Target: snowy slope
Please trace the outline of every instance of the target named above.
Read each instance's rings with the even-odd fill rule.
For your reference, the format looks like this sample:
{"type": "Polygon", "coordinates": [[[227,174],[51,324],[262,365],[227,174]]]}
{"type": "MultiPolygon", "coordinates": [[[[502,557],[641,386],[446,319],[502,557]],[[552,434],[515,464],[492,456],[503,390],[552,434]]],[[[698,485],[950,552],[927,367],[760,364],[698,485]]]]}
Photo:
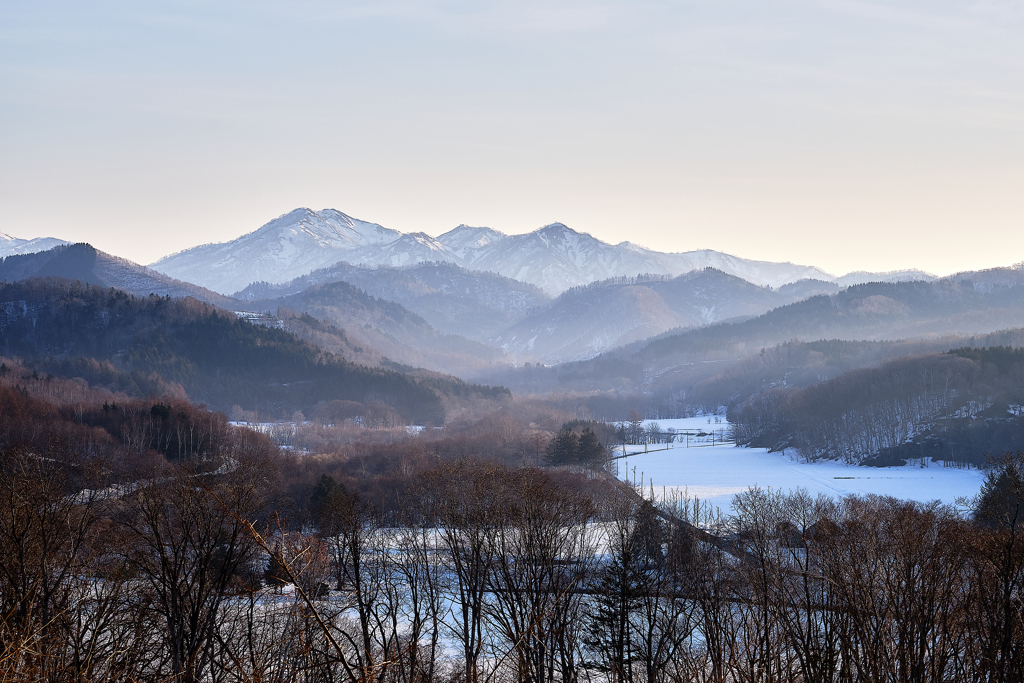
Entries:
{"type": "Polygon", "coordinates": [[[510,236],[503,240],[492,242],[475,251],[473,262],[466,267],[489,271],[538,286],[550,294],[556,294],[573,287],[620,275],[634,275],[652,272],[649,260],[640,255],[603,242],[585,233],[579,233],[560,223],[554,223],[527,234],[510,236]]]}
{"type": "Polygon", "coordinates": [[[403,233],[353,218],[335,210],[297,209],[234,241],[201,246],[169,256],[151,265],[154,270],[225,293],[239,291],[254,282],[283,283],[341,261],[364,266],[403,267],[425,262],[446,262],[477,271],[492,272],[539,287],[553,297],[571,288],[615,277],[649,274],[674,276],[711,267],[757,285],[774,287],[809,279],[847,284],[877,280],[935,279],[916,270],[884,274],[854,273],[839,279],[815,267],[745,259],[710,250],[663,254],[628,242],[612,245],[556,222],[527,234],[507,235],[489,228],[462,225],[435,238],[423,233],[403,233]]]}
{"type": "Polygon", "coordinates": [[[201,285],[225,294],[237,291],[255,281],[283,282],[346,259],[366,246],[388,244],[401,237],[401,233],[375,224],[359,220],[329,208],[318,212],[301,207],[274,220],[257,230],[230,242],[199,246],[164,258],[151,265],[153,269],[175,278],[201,285]]]}
{"type": "Polygon", "coordinates": [[[426,262],[458,262],[457,258],[438,240],[421,232],[401,235],[398,239],[383,245],[370,245],[351,255],[347,260],[353,263],[368,266],[384,266],[396,268],[426,262]]]}
{"type": "Polygon", "coordinates": [[[463,224],[439,236],[436,241],[445,246],[453,256],[461,261],[463,265],[470,267],[483,252],[508,238],[504,233],[485,227],[471,227],[463,224]]]}
{"type": "Polygon", "coordinates": [[[48,250],[60,245],[68,244],[66,241],[51,237],[47,237],[28,239],[20,239],[0,232],[0,258],[12,255],[35,253],[48,250]]]}

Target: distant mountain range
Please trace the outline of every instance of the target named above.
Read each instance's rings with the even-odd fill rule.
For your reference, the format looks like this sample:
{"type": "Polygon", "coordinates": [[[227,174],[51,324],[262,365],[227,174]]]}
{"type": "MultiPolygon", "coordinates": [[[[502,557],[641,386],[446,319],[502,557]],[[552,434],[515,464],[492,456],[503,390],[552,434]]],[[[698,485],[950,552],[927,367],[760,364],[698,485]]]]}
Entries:
{"type": "Polygon", "coordinates": [[[280,309],[308,314],[343,330],[361,346],[369,346],[390,360],[407,366],[422,367],[449,373],[465,373],[505,362],[504,353],[499,349],[456,335],[442,333],[417,314],[397,303],[377,298],[343,280],[310,286],[296,294],[276,298],[234,303],[235,308],[259,311],[284,312],[280,309]]]}
{"type": "MultiPolygon", "coordinates": [[[[235,241],[187,250],[161,260],[151,269],[97,250],[87,244],[61,245],[44,252],[10,255],[0,261],[0,280],[13,282],[35,277],[64,277],[145,296],[192,297],[228,310],[267,313],[280,317],[285,328],[353,362],[381,368],[421,368],[464,376],[485,376],[491,368],[526,362],[551,365],[597,358],[598,365],[628,360],[627,384],[641,366],[647,382],[674,382],[671,367],[741,357],[751,350],[793,339],[910,339],[946,333],[981,334],[1022,323],[1021,269],[998,269],[938,279],[917,270],[883,274],[859,272],[837,278],[813,267],[745,260],[709,250],[667,255],[625,243],[611,245],[557,223],[527,234],[510,236],[491,229],[460,226],[436,238],[420,233],[405,234],[331,210],[298,209],[235,241]]],[[[14,240],[5,236],[12,248],[45,245],[45,240],[14,240]]],[[[582,365],[572,372],[592,373],[582,365]]]]}
{"type": "Polygon", "coordinates": [[[50,237],[45,237],[29,239],[20,239],[0,232],[0,259],[12,255],[33,253],[48,250],[60,245],[67,244],[64,240],[50,237]]]}
{"type": "MultiPolygon", "coordinates": [[[[323,337],[324,330],[314,330],[291,314],[308,313],[339,328],[344,342],[341,346],[333,333],[329,334],[331,350],[352,361],[373,366],[390,367],[396,364],[452,372],[475,370],[486,364],[501,362],[504,355],[499,349],[436,329],[417,314],[392,301],[377,298],[346,282],[335,279],[322,284],[308,284],[294,293],[264,290],[264,298],[249,297],[247,301],[240,301],[187,282],[179,281],[145,267],[98,250],[88,244],[60,245],[46,252],[10,256],[0,261],[0,281],[16,282],[34,278],[58,277],[120,290],[145,298],[152,294],[177,298],[190,297],[233,311],[266,311],[287,317],[287,327],[305,338],[323,337]]],[[[498,276],[477,274],[484,280],[507,280],[498,276]]],[[[507,281],[514,287],[532,289],[524,285],[507,281]]]]}
{"type": "MultiPolygon", "coordinates": [[[[129,394],[181,394],[216,405],[251,405],[284,413],[330,400],[393,405],[413,421],[439,421],[447,401],[485,395],[438,372],[512,388],[516,393],[565,397],[567,410],[618,419],[637,406],[655,415],[717,409],[778,388],[805,387],[895,358],[965,346],[1020,345],[1024,318],[1024,266],[963,273],[939,279],[914,271],[887,274],[853,273],[837,279],[815,268],[749,261],[714,252],[659,254],[627,244],[610,245],[557,224],[517,237],[463,225],[435,239],[423,234],[403,234],[337,213],[300,210],[232,243],[205,247],[168,258],[190,266],[200,283],[223,275],[222,293],[97,250],[88,244],[58,245],[44,252],[7,255],[0,263],[0,319],[2,352],[32,358],[39,370],[83,378],[129,394]],[[253,331],[244,312],[258,313],[255,322],[276,330],[253,331]],[[637,270],[578,285],[571,283],[626,269],[637,270]],[[280,272],[297,272],[297,277],[274,283],[280,272]],[[273,372],[260,373],[264,353],[273,372]],[[691,267],[712,261],[722,267],[691,267]]],[[[16,249],[46,242],[7,240],[16,249]]]]}
{"type": "Polygon", "coordinates": [[[816,280],[805,280],[777,289],[761,287],[714,268],[706,268],[675,277],[653,276],[634,278],[617,278],[569,290],[556,299],[552,305],[539,310],[505,330],[492,341],[515,357],[536,359],[548,365],[590,358],[606,351],[675,329],[701,327],[728,320],[737,320],[760,315],[772,309],[813,295],[838,291],[838,285],[816,280]]]}
{"type": "Polygon", "coordinates": [[[757,285],[776,287],[801,280],[816,279],[846,286],[868,281],[934,280],[933,276],[916,270],[887,273],[852,273],[839,279],[815,267],[744,259],[709,250],[674,253],[657,252],[626,242],[614,246],[557,222],[523,235],[508,235],[492,229],[462,225],[435,238],[423,233],[404,233],[351,217],[333,209],[315,211],[301,207],[272,221],[257,230],[229,242],[204,245],[173,254],[151,264],[151,268],[175,278],[201,285],[223,294],[235,293],[256,282],[280,284],[342,261],[361,266],[399,268],[426,262],[448,262],[471,270],[491,272],[539,287],[553,297],[571,288],[610,278],[646,274],[675,276],[712,267],[757,285]]]}
{"type": "MultiPolygon", "coordinates": [[[[571,390],[586,392],[613,389],[625,392],[640,392],[666,400],[674,394],[692,395],[692,387],[722,372],[725,368],[766,348],[797,341],[834,340],[932,340],[957,336],[964,345],[970,337],[1024,326],[1024,269],[999,268],[982,271],[966,272],[931,282],[867,283],[777,306],[759,316],[737,321],[725,321],[690,329],[674,330],[574,363],[568,363],[539,378],[531,371],[518,378],[515,373],[483,375],[477,379],[502,383],[515,391],[529,385],[532,391],[571,390]]],[[[789,381],[784,374],[778,380],[782,387],[789,381]]],[[[812,370],[816,363],[805,361],[812,370]]]]}
{"type": "Polygon", "coordinates": [[[295,295],[315,285],[337,282],[346,282],[379,299],[395,302],[414,312],[443,333],[460,335],[485,343],[532,311],[547,306],[551,299],[539,288],[496,274],[469,270],[450,263],[438,262],[425,262],[403,268],[355,266],[341,261],[333,267],[318,270],[284,284],[256,283],[235,294],[236,298],[246,302],[295,295]]]}

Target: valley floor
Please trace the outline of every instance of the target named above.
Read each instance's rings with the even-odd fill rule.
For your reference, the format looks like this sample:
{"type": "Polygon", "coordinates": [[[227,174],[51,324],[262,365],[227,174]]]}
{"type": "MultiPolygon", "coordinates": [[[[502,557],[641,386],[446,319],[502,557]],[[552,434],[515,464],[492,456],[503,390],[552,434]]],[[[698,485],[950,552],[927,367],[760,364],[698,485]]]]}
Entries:
{"type": "Polygon", "coordinates": [[[626,446],[627,457],[614,460],[620,479],[644,484],[644,492],[649,498],[652,485],[656,498],[684,495],[705,501],[727,513],[732,511],[732,496],[754,486],[788,491],[801,487],[816,495],[878,494],[925,502],[937,500],[952,505],[959,496],[974,497],[979,491],[985,474],[977,469],[958,469],[930,461],[923,467],[916,463],[898,467],[880,468],[848,465],[833,461],[807,463],[794,460],[795,454],[770,453],[765,449],[735,447],[732,443],[719,444],[717,433],[729,428],[724,419],[719,423],[701,417],[656,421],[663,430],[716,432],[716,444],[711,446],[709,436],[706,444],[691,436],[689,449],[684,443],[652,444],[645,446],[626,446]]]}

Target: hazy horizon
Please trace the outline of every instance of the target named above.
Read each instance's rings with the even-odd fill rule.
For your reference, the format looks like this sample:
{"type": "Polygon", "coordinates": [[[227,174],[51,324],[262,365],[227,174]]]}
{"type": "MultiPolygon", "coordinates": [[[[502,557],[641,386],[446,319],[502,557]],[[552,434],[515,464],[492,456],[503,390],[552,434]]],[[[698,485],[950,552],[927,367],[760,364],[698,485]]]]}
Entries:
{"type": "MultiPolygon", "coordinates": [[[[844,270],[831,270],[818,263],[808,262],[800,262],[790,258],[772,259],[761,258],[755,255],[746,255],[738,251],[729,251],[707,247],[695,247],[691,249],[667,249],[654,245],[627,239],[618,241],[605,239],[591,231],[576,228],[561,221],[551,221],[537,227],[519,232],[511,232],[484,225],[467,227],[490,229],[496,230],[510,236],[526,234],[539,230],[550,225],[560,223],[576,232],[590,235],[608,244],[616,245],[628,242],[634,245],[653,251],[664,253],[676,253],[709,250],[717,251],[750,260],[783,263],[817,267],[834,276],[841,276],[856,272],[892,272],[918,270],[934,276],[944,276],[971,270],[982,270],[987,268],[1010,267],[1020,265],[1023,261],[997,262],[976,268],[958,268],[946,271],[934,271],[915,265],[910,265],[882,270],[862,267],[855,267],[844,270]]],[[[372,223],[378,223],[371,219],[355,216],[334,207],[323,207],[317,210],[310,207],[296,207],[265,222],[256,228],[223,240],[203,242],[182,246],[172,251],[167,251],[147,261],[134,259],[124,253],[111,249],[104,248],[88,239],[65,241],[72,242],[86,242],[108,253],[148,266],[166,257],[201,246],[231,242],[255,231],[296,209],[307,208],[317,212],[332,209],[338,210],[353,218],[372,223]]],[[[30,235],[12,234],[0,229],[0,232],[14,238],[28,239],[54,237],[60,239],[65,239],[59,234],[34,234],[30,235]]],[[[422,232],[436,238],[452,229],[467,224],[461,223],[446,230],[431,233],[421,230],[400,230],[404,233],[422,232]]]]}
{"type": "Polygon", "coordinates": [[[81,242],[144,264],[201,243],[230,241],[297,207],[330,208],[404,232],[442,233],[463,222],[517,235],[557,221],[613,244],[627,240],[666,253],[709,248],[749,259],[811,264],[831,273],[919,269],[939,275],[1024,261],[1024,49],[1024,1],[1002,0],[965,3],[915,0],[818,0],[694,2],[468,2],[433,0],[333,3],[309,0],[291,4],[163,0],[143,5],[113,0],[88,7],[64,1],[6,3],[0,12],[0,229],[18,237],[52,236],[81,242]]]}

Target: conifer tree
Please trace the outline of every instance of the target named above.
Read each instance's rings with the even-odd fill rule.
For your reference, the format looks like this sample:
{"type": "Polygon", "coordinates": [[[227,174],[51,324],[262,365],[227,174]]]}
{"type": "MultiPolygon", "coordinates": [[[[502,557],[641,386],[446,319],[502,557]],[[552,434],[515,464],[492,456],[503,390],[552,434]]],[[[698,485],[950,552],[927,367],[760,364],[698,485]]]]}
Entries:
{"type": "Polygon", "coordinates": [[[578,440],[576,458],[576,462],[588,465],[601,464],[607,459],[607,453],[604,446],[600,442],[596,434],[588,427],[584,429],[578,440]]]}
{"type": "Polygon", "coordinates": [[[549,466],[555,466],[572,464],[578,461],[579,447],[579,438],[574,432],[567,428],[563,428],[550,443],[548,447],[545,459],[545,464],[549,466]]]}

